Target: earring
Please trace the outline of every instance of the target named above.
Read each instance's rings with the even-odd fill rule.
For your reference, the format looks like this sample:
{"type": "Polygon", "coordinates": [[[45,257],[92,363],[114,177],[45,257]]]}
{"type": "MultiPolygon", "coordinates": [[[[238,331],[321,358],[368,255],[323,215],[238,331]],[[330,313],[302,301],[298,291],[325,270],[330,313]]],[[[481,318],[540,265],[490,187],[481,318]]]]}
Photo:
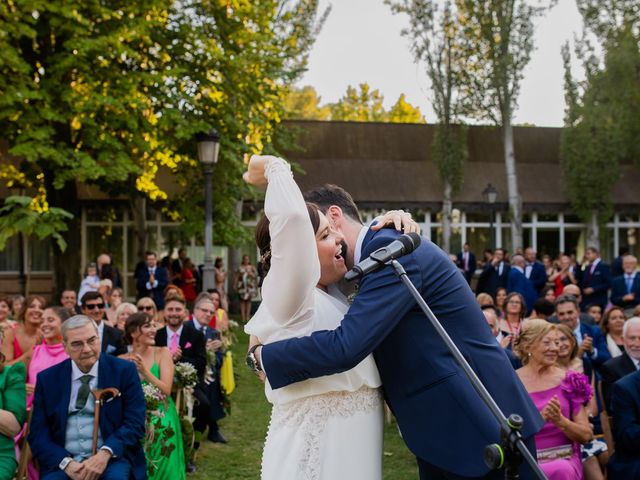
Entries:
{"type": "Polygon", "coordinates": [[[528,352],[528,357],[531,357],[531,352],[528,352]]]}

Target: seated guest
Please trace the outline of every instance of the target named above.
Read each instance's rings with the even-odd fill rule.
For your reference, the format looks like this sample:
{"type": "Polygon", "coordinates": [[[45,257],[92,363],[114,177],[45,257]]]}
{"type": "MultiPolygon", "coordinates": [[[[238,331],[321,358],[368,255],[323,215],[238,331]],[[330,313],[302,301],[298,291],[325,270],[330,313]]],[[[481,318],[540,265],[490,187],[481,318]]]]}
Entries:
{"type": "Polygon", "coordinates": [[[219,292],[215,289],[208,290],[215,307],[216,313],[212,321],[214,321],[214,327],[224,335],[229,329],[229,319],[226,311],[222,307],[222,300],[219,292]]]}
{"type": "Polygon", "coordinates": [[[563,324],[558,324],[556,327],[558,334],[556,338],[558,349],[557,365],[564,370],[573,370],[583,374],[583,363],[578,354],[579,350],[575,337],[569,327],[563,324]]]}
{"type": "Polygon", "coordinates": [[[29,296],[25,302],[24,305],[17,318],[18,323],[15,328],[9,329],[4,332],[2,343],[2,352],[5,356],[8,365],[21,361],[26,365],[30,360],[35,345],[41,341],[42,337],[40,329],[42,321],[42,316],[46,303],[44,298],[40,296],[29,296]]]}
{"type": "Polygon", "coordinates": [[[514,369],[519,369],[522,365],[520,361],[508,347],[510,343],[511,338],[503,338],[498,326],[498,322],[497,309],[492,305],[486,305],[481,307],[482,311],[494,337],[503,349],[514,369]]]}
{"type": "Polygon", "coordinates": [[[541,297],[551,302],[551,303],[555,303],[555,301],[557,297],[555,293],[555,287],[552,286],[544,287],[541,297]]]}
{"type": "MultiPolygon", "coordinates": [[[[122,302],[116,310],[115,319],[115,325],[112,325],[122,332],[124,332],[126,319],[131,315],[138,312],[138,308],[134,304],[127,302],[122,302]]],[[[154,317],[151,315],[149,315],[153,321],[154,317]]]]}
{"type": "Polygon", "coordinates": [[[11,297],[11,313],[9,317],[12,320],[18,320],[18,318],[23,309],[25,301],[25,297],[21,295],[17,294],[11,297]]]}
{"type": "Polygon", "coordinates": [[[599,325],[601,325],[602,321],[603,311],[601,306],[596,304],[591,304],[586,307],[586,314],[587,314],[593,318],[594,322],[594,324],[599,325]]]}
{"type": "Polygon", "coordinates": [[[0,331],[10,328],[12,328],[16,325],[15,321],[9,319],[11,311],[11,302],[9,297],[4,295],[0,294],[0,331]]]}
{"type": "Polygon", "coordinates": [[[497,307],[500,319],[504,318],[504,315],[506,304],[507,291],[504,287],[500,287],[496,289],[494,305],[497,307]]]}
{"type": "Polygon", "coordinates": [[[494,306],[494,301],[492,297],[487,293],[482,292],[484,293],[480,293],[476,296],[476,300],[481,307],[488,305],[494,306]]]}
{"type": "Polygon", "coordinates": [[[623,329],[626,319],[624,310],[620,307],[613,307],[605,313],[601,328],[605,336],[608,350],[613,358],[620,356],[624,350],[623,333],[623,329]]]}
{"type": "Polygon", "coordinates": [[[138,311],[146,313],[151,316],[157,327],[159,329],[165,326],[164,319],[162,315],[162,312],[158,312],[155,302],[149,297],[143,297],[136,302],[136,306],[138,311]]]}
{"type": "MultiPolygon", "coordinates": [[[[581,291],[579,287],[575,285],[567,285],[563,291],[562,296],[569,296],[567,295],[574,296],[579,306],[580,305],[582,297],[581,291]]],[[[596,324],[594,320],[588,313],[584,312],[579,312],[579,320],[581,324],[590,325],[594,325],[596,324]]],[[[552,323],[558,323],[558,319],[555,314],[550,317],[547,320],[552,323]]]]}
{"type": "Polygon", "coordinates": [[[614,415],[613,432],[615,451],[608,464],[608,479],[636,479],[640,478],[640,439],[640,372],[634,372],[617,381],[613,386],[612,403],[612,411],[614,415]]]}
{"type": "Polygon", "coordinates": [[[611,303],[631,312],[636,306],[640,304],[640,276],[637,272],[638,261],[636,257],[632,255],[626,255],[623,259],[623,266],[624,274],[616,277],[612,280],[611,291],[611,303]]]}
{"type": "Polygon", "coordinates": [[[60,305],[65,308],[69,311],[70,315],[75,315],[81,313],[78,305],[77,296],[75,291],[70,289],[66,289],[61,294],[60,301],[60,305]]]}
{"type": "Polygon", "coordinates": [[[145,402],[137,372],[133,363],[100,353],[100,342],[97,329],[91,319],[83,315],[77,315],[65,321],[62,327],[62,335],[65,349],[70,358],[39,373],[36,386],[29,441],[34,457],[39,463],[42,480],[70,478],[137,479],[146,479],[146,464],[142,447],[142,440],[145,434],[145,402]],[[119,396],[106,401],[100,410],[99,433],[96,454],[92,454],[94,411],[96,405],[91,397],[90,390],[114,387],[120,392],[119,396]]]}
{"type": "Polygon", "coordinates": [[[602,377],[602,387],[605,404],[607,411],[611,414],[611,391],[615,382],[624,376],[629,374],[635,372],[640,364],[640,317],[633,317],[625,322],[623,329],[623,337],[624,351],[621,355],[606,362],[600,369],[600,373],[602,377]]]}
{"type": "Polygon", "coordinates": [[[25,385],[26,367],[21,361],[11,366],[4,365],[4,356],[0,353],[0,479],[13,479],[17,465],[14,438],[20,432],[26,416],[25,385]]]}
{"type": "Polygon", "coordinates": [[[535,318],[543,320],[547,320],[550,316],[554,314],[555,310],[555,305],[548,300],[544,298],[539,298],[534,302],[530,317],[531,318],[535,318]]]}
{"type": "Polygon", "coordinates": [[[117,318],[116,312],[119,306],[123,303],[123,299],[124,293],[122,289],[118,287],[112,289],[109,296],[107,300],[108,306],[106,310],[106,314],[109,325],[116,328],[117,318]]]}
{"type": "Polygon", "coordinates": [[[558,327],[545,321],[532,319],[525,322],[519,336],[514,345],[514,352],[522,359],[523,367],[516,371],[546,423],[535,437],[539,464],[549,480],[583,480],[580,445],[591,440],[593,436],[585,407],[592,394],[588,379],[583,375],[574,371],[566,371],[556,365],[558,349],[556,341],[558,327]]]}
{"type": "Polygon", "coordinates": [[[121,331],[106,324],[104,320],[105,316],[105,302],[102,296],[99,292],[87,292],[81,299],[81,306],[83,314],[93,320],[97,327],[101,344],[101,352],[117,356],[126,353],[126,349],[123,342],[121,331]]]}

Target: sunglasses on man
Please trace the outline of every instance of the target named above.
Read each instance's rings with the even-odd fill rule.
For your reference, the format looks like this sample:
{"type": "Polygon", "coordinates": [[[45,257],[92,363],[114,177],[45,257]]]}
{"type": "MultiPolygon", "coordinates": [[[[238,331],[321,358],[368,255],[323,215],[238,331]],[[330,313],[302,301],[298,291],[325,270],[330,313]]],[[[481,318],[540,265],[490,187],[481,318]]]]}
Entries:
{"type": "Polygon", "coordinates": [[[86,304],[84,308],[88,309],[89,310],[94,310],[95,308],[102,309],[104,308],[105,304],[103,303],[99,303],[97,304],[86,304]]]}

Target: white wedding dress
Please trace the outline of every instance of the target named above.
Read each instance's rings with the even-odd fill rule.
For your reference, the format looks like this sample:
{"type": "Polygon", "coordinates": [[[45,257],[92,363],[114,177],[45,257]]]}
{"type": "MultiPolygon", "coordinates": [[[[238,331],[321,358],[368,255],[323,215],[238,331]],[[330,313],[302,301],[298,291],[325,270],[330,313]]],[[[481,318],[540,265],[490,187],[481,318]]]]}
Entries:
{"type": "MultiPolygon", "coordinates": [[[[373,357],[369,355],[360,364],[346,372],[303,381],[274,391],[266,381],[265,387],[266,397],[273,405],[271,419],[263,453],[261,479],[266,480],[380,480],[382,467],[383,403],[380,387],[381,383],[373,357]]],[[[321,273],[315,237],[302,195],[292,176],[289,166],[284,160],[273,158],[264,169],[268,184],[265,202],[265,213],[270,221],[271,251],[271,266],[262,286],[262,302],[256,314],[245,327],[245,331],[258,337],[263,344],[289,338],[305,336],[315,331],[336,329],[348,308],[347,303],[316,288],[321,273]]]]}

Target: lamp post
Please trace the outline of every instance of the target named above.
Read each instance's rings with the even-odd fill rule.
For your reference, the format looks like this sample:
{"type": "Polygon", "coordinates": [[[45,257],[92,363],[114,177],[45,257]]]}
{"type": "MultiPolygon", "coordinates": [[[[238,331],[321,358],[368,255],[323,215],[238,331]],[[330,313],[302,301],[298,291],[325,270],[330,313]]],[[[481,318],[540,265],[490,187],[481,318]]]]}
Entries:
{"type": "Polygon", "coordinates": [[[205,133],[201,133],[196,136],[198,151],[198,158],[203,168],[205,183],[205,251],[203,271],[203,291],[214,288],[215,284],[213,257],[212,247],[213,245],[213,210],[212,187],[213,168],[218,159],[220,137],[217,131],[212,129],[205,133]]]}
{"type": "Polygon", "coordinates": [[[490,244],[492,251],[495,247],[495,242],[494,219],[495,212],[494,209],[494,205],[496,201],[497,197],[497,191],[490,182],[483,191],[482,193],[485,199],[488,203],[490,207],[490,238],[491,244],[490,244]]]}

